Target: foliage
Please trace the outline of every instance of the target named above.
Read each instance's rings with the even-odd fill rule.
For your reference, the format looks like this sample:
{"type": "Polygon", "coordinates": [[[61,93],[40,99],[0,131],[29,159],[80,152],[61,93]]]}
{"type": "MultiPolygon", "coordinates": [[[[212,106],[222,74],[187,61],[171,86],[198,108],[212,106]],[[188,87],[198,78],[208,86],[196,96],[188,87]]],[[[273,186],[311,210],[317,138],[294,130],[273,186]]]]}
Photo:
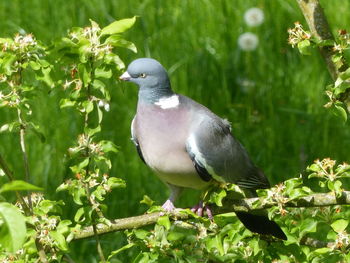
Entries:
{"type": "MultiPolygon", "coordinates": [[[[18,34],[13,39],[7,38],[0,39],[0,105],[11,119],[1,120],[0,132],[15,137],[21,144],[26,179],[30,182],[27,147],[28,137],[32,134],[44,142],[51,135],[43,132],[46,123],[36,123],[33,115],[41,95],[48,100],[51,93],[60,93],[64,97],[55,103],[67,112],[71,109],[81,115],[77,123],[79,131],[76,142],[69,148],[66,159],[71,177],[58,187],[57,192],[67,191],[74,198],[72,203],[46,199],[43,194],[33,193],[25,197],[24,191],[38,191],[43,190],[24,181],[15,180],[3,169],[0,176],[7,175],[10,182],[0,187],[0,261],[7,262],[63,261],[71,251],[75,233],[85,227],[92,225],[96,233],[97,223],[110,225],[105,202],[113,188],[122,188],[126,186],[123,179],[111,176],[112,163],[109,154],[119,150],[113,142],[104,139],[107,133],[101,133],[104,124],[103,120],[110,108],[111,95],[108,85],[113,76],[118,76],[124,65],[117,48],[121,47],[136,52],[135,45],[125,40],[121,34],[135,23],[135,17],[114,22],[101,29],[97,23],[90,19],[90,26],[83,28],[73,28],[67,36],[55,42],[53,46],[47,47],[30,34],[18,34]],[[10,204],[15,192],[18,200],[16,205],[10,204]],[[67,219],[67,209],[74,209],[74,214],[67,219]]],[[[285,242],[253,234],[244,228],[233,213],[217,214],[212,221],[195,215],[187,210],[181,212],[188,214],[191,219],[184,221],[174,219],[167,215],[160,217],[154,228],[131,229],[126,232],[128,242],[125,246],[111,242],[115,248],[105,260],[112,262],[122,254],[135,255],[133,262],[298,262],[349,261],[348,211],[346,206],[316,208],[287,208],[285,203],[319,192],[324,192],[341,198],[346,188],[350,165],[344,163],[336,166],[335,160],[325,159],[308,166],[309,175],[287,180],[271,189],[259,191],[260,198],[252,205],[257,207],[274,202],[279,204],[268,210],[269,216],[282,226],[289,239],[285,242]]],[[[348,33],[340,31],[338,44],[318,42],[298,24],[291,42],[298,46],[301,53],[310,54],[310,46],[334,45],[335,51],[334,61],[340,68],[348,46],[348,33]]],[[[207,205],[223,207],[233,198],[244,198],[243,193],[234,185],[221,185],[206,192],[205,200],[207,205]]],[[[341,98],[348,85],[348,74],[346,69],[339,77],[335,84],[329,87],[327,93],[331,100],[326,106],[333,108],[345,119],[346,114],[341,98]]],[[[212,56],[218,49],[218,43],[209,39],[200,39],[201,75],[206,75],[202,56],[212,56]]],[[[249,118],[260,125],[259,114],[252,113],[249,118]]],[[[104,249],[104,245],[96,234],[94,242],[104,249]]],[[[151,205],[155,202],[146,196],[143,203],[151,205]]],[[[105,248],[102,252],[98,248],[100,260],[104,261],[105,248]]],[[[152,207],[149,211],[155,211],[160,208],[152,207]]],[[[22,167],[14,163],[17,171],[22,167]]],[[[215,32],[221,33],[215,24],[215,32]]],[[[157,34],[163,37],[164,31],[157,34]]],[[[55,127],[62,130],[67,127],[55,127]]]]}
{"type": "Polygon", "coordinates": [[[335,115],[340,117],[345,123],[347,119],[349,103],[346,93],[350,87],[350,69],[346,63],[346,59],[345,52],[350,49],[350,34],[345,30],[339,30],[338,35],[336,40],[319,40],[311,36],[310,32],[304,30],[302,26],[299,22],[296,22],[294,28],[288,30],[289,36],[288,42],[293,46],[297,46],[300,53],[304,55],[310,55],[310,49],[313,47],[328,47],[333,50],[332,61],[337,69],[340,73],[334,83],[327,86],[326,94],[329,100],[324,106],[326,108],[330,108],[335,115]]]}
{"type": "MultiPolygon", "coordinates": [[[[154,228],[150,231],[139,229],[126,231],[129,243],[124,248],[138,246],[142,250],[133,262],[265,262],[319,262],[327,259],[333,262],[347,262],[350,258],[350,240],[348,224],[349,210],[339,206],[314,209],[312,201],[303,208],[291,208],[285,207],[285,203],[319,192],[323,192],[340,196],[344,190],[340,181],[349,177],[350,165],[344,163],[337,166],[335,160],[325,159],[321,161],[317,160],[307,168],[309,174],[303,178],[292,178],[270,189],[258,191],[260,198],[251,205],[257,208],[275,201],[279,204],[269,209],[269,217],[275,220],[281,226],[288,237],[287,241],[283,242],[274,238],[257,235],[244,228],[242,224],[236,217],[234,213],[228,213],[215,215],[213,221],[197,216],[187,209],[180,212],[189,214],[190,219],[186,221],[175,220],[172,224],[167,215],[160,217],[154,228]],[[305,241],[309,239],[318,244],[314,245],[305,241]]],[[[243,193],[237,186],[230,184],[221,184],[210,190],[207,194],[207,204],[222,206],[229,205],[232,198],[242,198],[243,193]]],[[[124,250],[119,249],[114,255],[124,250]]],[[[150,211],[156,209],[151,206],[150,211]]]]}
{"type": "MultiPolygon", "coordinates": [[[[62,211],[65,204],[62,200],[56,201],[46,200],[42,194],[33,193],[24,198],[18,191],[37,191],[41,189],[26,182],[14,180],[9,171],[1,170],[3,175],[7,174],[11,182],[0,187],[0,192],[16,191],[19,200],[17,207],[5,201],[0,204],[0,227],[1,232],[0,247],[2,261],[28,262],[61,260],[68,249],[68,243],[74,236],[74,231],[91,224],[104,223],[108,224],[109,220],[103,214],[107,207],[102,204],[106,194],[115,188],[125,187],[125,182],[121,179],[107,175],[112,164],[107,153],[119,151],[112,141],[98,140],[96,135],[100,132],[104,111],[109,111],[110,95],[104,80],[119,74],[124,64],[113,48],[122,47],[137,52],[134,44],[123,39],[121,33],[132,27],[137,18],[133,18],[116,21],[101,29],[97,23],[91,20],[91,27],[72,28],[68,38],[63,38],[49,48],[39,44],[32,34],[26,35],[17,35],[13,38],[0,39],[0,74],[1,80],[0,105],[17,111],[17,119],[2,125],[1,132],[19,133],[27,181],[30,175],[26,145],[26,131],[33,131],[41,140],[45,140],[39,126],[29,121],[32,111],[31,104],[35,103],[35,96],[38,91],[37,84],[40,80],[56,91],[62,85],[66,97],[59,103],[61,108],[73,107],[82,115],[83,121],[82,133],[74,147],[69,148],[70,168],[74,176],[59,186],[57,191],[67,190],[72,196],[74,201],[79,207],[75,214],[73,227],[71,220],[61,219],[62,211]],[[65,82],[54,78],[53,70],[62,69],[67,74],[65,82]]],[[[105,256],[100,254],[102,262],[105,256]]]]}

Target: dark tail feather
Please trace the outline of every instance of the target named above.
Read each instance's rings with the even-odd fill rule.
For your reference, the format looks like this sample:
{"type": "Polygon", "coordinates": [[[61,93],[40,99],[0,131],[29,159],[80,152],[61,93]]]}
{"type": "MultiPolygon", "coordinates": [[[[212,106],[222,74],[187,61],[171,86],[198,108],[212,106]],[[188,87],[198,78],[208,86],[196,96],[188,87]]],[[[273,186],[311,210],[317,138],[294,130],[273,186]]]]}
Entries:
{"type": "Polygon", "coordinates": [[[287,240],[287,238],[285,234],[279,226],[273,221],[269,220],[267,216],[259,215],[254,215],[249,213],[241,212],[236,212],[237,216],[247,229],[251,230],[250,231],[265,235],[271,235],[280,239],[287,240]]]}

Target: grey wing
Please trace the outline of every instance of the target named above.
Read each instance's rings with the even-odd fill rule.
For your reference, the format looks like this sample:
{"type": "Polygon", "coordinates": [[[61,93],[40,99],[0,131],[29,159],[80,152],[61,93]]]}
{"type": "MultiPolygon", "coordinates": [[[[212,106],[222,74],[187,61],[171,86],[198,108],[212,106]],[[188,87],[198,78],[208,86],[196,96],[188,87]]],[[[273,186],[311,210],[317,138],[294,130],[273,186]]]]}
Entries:
{"type": "Polygon", "coordinates": [[[193,161],[200,167],[205,170],[217,181],[234,183],[243,188],[251,189],[268,188],[270,183],[262,172],[253,165],[246,151],[243,147],[232,135],[230,131],[230,125],[225,121],[215,116],[205,116],[200,118],[191,129],[191,132],[186,144],[186,149],[193,161]]]}
{"type": "Polygon", "coordinates": [[[135,131],[135,120],[136,116],[135,116],[132,121],[131,126],[131,139],[134,144],[136,147],[136,149],[141,160],[146,164],[145,160],[142,153],[141,148],[138,142],[135,131]]]}

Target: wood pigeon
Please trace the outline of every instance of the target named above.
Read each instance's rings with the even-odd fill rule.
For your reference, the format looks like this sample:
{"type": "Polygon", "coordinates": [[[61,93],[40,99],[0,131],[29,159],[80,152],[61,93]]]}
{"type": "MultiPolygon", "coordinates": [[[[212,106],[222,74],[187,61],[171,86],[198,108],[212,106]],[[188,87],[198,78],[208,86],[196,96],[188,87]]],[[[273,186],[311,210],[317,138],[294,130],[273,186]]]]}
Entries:
{"type": "MultiPolygon", "coordinates": [[[[173,92],[167,72],[159,62],[150,58],[140,58],[133,61],[128,67],[126,72],[120,76],[121,80],[133,82],[139,86],[137,112],[131,124],[131,131],[132,139],[142,160],[156,173],[159,178],[169,186],[171,193],[169,199],[163,204],[163,209],[170,211],[174,209],[174,202],[183,188],[204,189],[215,181],[233,183],[237,185],[251,196],[256,196],[256,189],[269,188],[270,184],[264,174],[253,164],[244,148],[240,143],[231,133],[231,127],[228,121],[220,118],[204,106],[187,97],[173,92]]],[[[249,230],[262,234],[269,234],[281,239],[286,239],[286,235],[274,221],[269,220],[266,215],[237,212],[237,216],[249,230]]]]}

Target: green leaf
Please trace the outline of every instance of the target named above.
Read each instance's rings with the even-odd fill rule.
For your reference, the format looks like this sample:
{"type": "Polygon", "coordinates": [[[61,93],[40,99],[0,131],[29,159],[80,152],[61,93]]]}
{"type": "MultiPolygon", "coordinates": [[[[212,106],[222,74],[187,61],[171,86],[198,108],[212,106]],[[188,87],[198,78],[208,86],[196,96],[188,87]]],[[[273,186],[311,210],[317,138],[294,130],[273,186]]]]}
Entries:
{"type": "Polygon", "coordinates": [[[24,190],[33,191],[43,191],[43,189],[41,188],[26,182],[21,180],[16,180],[12,181],[3,185],[0,189],[0,193],[11,191],[26,191],[24,190]]]}
{"type": "Polygon", "coordinates": [[[297,45],[299,50],[301,54],[305,55],[309,55],[310,53],[310,47],[311,43],[308,39],[304,40],[298,43],[298,45],[297,45]]]}
{"type": "Polygon", "coordinates": [[[341,120],[345,123],[347,120],[347,113],[343,106],[343,103],[339,102],[334,103],[336,104],[332,104],[335,106],[331,108],[333,113],[337,116],[341,118],[341,120]]]}
{"type": "Polygon", "coordinates": [[[91,100],[87,100],[82,102],[82,106],[85,112],[88,113],[92,112],[94,108],[93,102],[91,100]]]}
{"type": "Polygon", "coordinates": [[[103,113],[100,107],[95,107],[97,108],[98,118],[98,123],[101,124],[103,117],[103,113]]]}
{"type": "Polygon", "coordinates": [[[110,95],[108,90],[107,90],[105,85],[101,80],[95,79],[92,84],[92,87],[97,90],[101,92],[105,99],[108,101],[110,100],[110,95]]]}
{"type": "Polygon", "coordinates": [[[41,200],[39,207],[41,211],[45,214],[48,214],[49,212],[59,214],[63,213],[62,212],[62,208],[60,207],[64,205],[64,203],[61,199],[61,201],[54,201],[45,199],[47,200],[41,200]]]}
{"type": "Polygon", "coordinates": [[[171,225],[170,221],[168,216],[164,215],[164,216],[159,217],[157,221],[157,224],[163,226],[168,230],[170,229],[171,225]]]}
{"type": "Polygon", "coordinates": [[[134,243],[130,243],[118,249],[111,252],[107,260],[109,261],[112,257],[118,254],[123,251],[128,249],[136,245],[134,243]]]}
{"type": "Polygon", "coordinates": [[[124,32],[133,26],[136,20],[136,16],[135,16],[132,18],[124,19],[116,21],[108,25],[101,30],[101,36],[106,35],[110,35],[124,32]]]}
{"type": "Polygon", "coordinates": [[[101,140],[99,144],[101,145],[103,152],[107,153],[108,152],[113,152],[117,153],[118,151],[118,149],[116,145],[112,142],[107,140],[103,140],[102,142],[101,140]]]}
{"type": "Polygon", "coordinates": [[[302,238],[305,234],[309,233],[313,232],[312,233],[316,232],[318,221],[313,219],[314,218],[306,218],[300,222],[299,228],[300,234],[299,232],[299,237],[302,238]]]}
{"type": "Polygon", "coordinates": [[[144,195],[143,198],[144,199],[140,201],[141,204],[145,204],[150,207],[152,206],[154,202],[148,195],[144,195]]]}
{"type": "Polygon", "coordinates": [[[74,221],[78,223],[81,222],[85,221],[84,220],[84,208],[82,207],[78,209],[74,217],[74,221]]]}
{"type": "Polygon", "coordinates": [[[82,169],[86,167],[89,163],[89,158],[84,158],[81,162],[76,165],[75,165],[69,168],[74,172],[72,173],[80,173],[82,169]]]}
{"type": "Polygon", "coordinates": [[[134,43],[133,43],[121,38],[120,35],[111,35],[113,36],[109,36],[105,41],[106,44],[109,44],[113,46],[114,47],[121,47],[126,48],[134,52],[135,53],[137,53],[137,49],[134,43]]]}
{"type": "Polygon", "coordinates": [[[68,251],[68,246],[65,238],[64,235],[63,235],[57,231],[50,231],[49,234],[56,242],[54,243],[57,244],[58,248],[63,251],[68,251]]]}
{"type": "Polygon", "coordinates": [[[30,61],[29,64],[32,69],[35,70],[35,71],[40,69],[41,67],[40,63],[39,63],[36,61],[30,61]]]}
{"type": "Polygon", "coordinates": [[[13,64],[16,60],[16,56],[12,54],[7,54],[6,57],[4,57],[1,64],[0,65],[1,69],[3,69],[2,71],[7,75],[11,75],[13,71],[12,68],[11,70],[13,64]]]}
{"type": "Polygon", "coordinates": [[[76,103],[77,102],[67,99],[61,99],[59,104],[60,106],[60,108],[71,107],[75,105],[76,103]]]}
{"type": "Polygon", "coordinates": [[[126,184],[124,180],[120,178],[115,177],[111,177],[107,179],[107,184],[111,189],[118,188],[125,188],[126,186],[126,184]]]}
{"type": "Polygon", "coordinates": [[[95,71],[95,77],[98,78],[104,78],[108,79],[112,77],[112,71],[111,69],[107,70],[104,68],[96,68],[95,71]]]}
{"type": "Polygon", "coordinates": [[[19,209],[15,206],[9,203],[0,203],[0,216],[4,223],[0,227],[0,244],[7,250],[11,252],[15,252],[21,248],[25,240],[26,236],[26,231],[27,233],[25,222],[25,218],[19,209]]]}
{"type": "Polygon", "coordinates": [[[72,193],[74,202],[79,205],[83,205],[83,201],[82,203],[81,198],[86,196],[86,194],[85,190],[81,187],[78,187],[74,189],[73,188],[72,193]]]}
{"type": "Polygon", "coordinates": [[[226,191],[223,189],[222,189],[218,192],[213,192],[210,197],[209,202],[214,203],[218,206],[222,206],[222,201],[225,196],[226,198],[226,191]]]}
{"type": "Polygon", "coordinates": [[[340,219],[338,220],[337,220],[331,224],[332,229],[336,232],[338,233],[344,231],[348,225],[348,220],[340,219]]]}
{"type": "Polygon", "coordinates": [[[101,131],[101,127],[99,124],[96,128],[92,128],[86,127],[84,128],[84,132],[88,134],[90,137],[101,131]]]}
{"type": "Polygon", "coordinates": [[[105,62],[108,64],[114,64],[118,70],[121,70],[125,68],[125,64],[124,63],[120,58],[119,56],[113,53],[111,53],[106,55],[105,56],[105,62]]]}
{"type": "Polygon", "coordinates": [[[89,86],[88,85],[91,81],[91,67],[87,64],[79,64],[78,69],[79,74],[83,81],[85,87],[89,86]]]}

